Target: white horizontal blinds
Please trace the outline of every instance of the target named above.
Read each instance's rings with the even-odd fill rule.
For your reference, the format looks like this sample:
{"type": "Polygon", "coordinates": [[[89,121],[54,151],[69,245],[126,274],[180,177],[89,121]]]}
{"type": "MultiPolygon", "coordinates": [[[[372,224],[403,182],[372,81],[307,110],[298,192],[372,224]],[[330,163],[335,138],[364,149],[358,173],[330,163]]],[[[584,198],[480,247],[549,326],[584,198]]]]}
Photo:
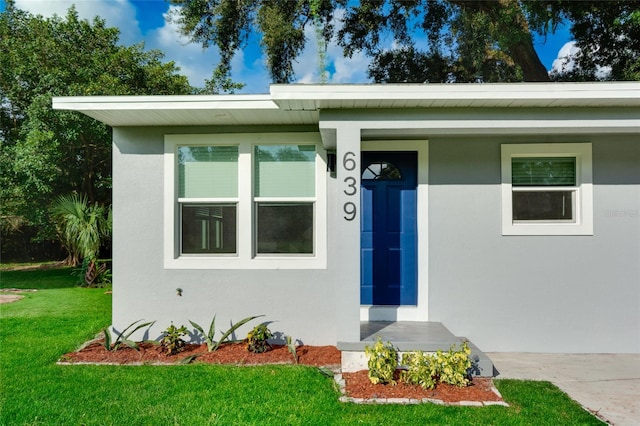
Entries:
{"type": "Polygon", "coordinates": [[[576,157],[518,157],[512,159],[512,186],[576,186],[576,157]]]}
{"type": "Polygon", "coordinates": [[[254,159],[255,169],[254,177],[255,181],[254,192],[255,197],[315,197],[315,145],[261,145],[255,147],[255,155],[254,159]]]}
{"type": "Polygon", "coordinates": [[[178,198],[234,198],[238,196],[238,146],[179,146],[178,151],[178,171],[179,179],[178,198]]]}

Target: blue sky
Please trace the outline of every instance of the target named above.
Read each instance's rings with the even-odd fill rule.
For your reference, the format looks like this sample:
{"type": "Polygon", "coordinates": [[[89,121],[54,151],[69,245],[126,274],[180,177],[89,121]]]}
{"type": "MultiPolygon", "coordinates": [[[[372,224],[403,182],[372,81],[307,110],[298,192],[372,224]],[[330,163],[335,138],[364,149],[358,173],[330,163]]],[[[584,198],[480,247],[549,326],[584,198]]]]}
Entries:
{"type": "MultiPolygon", "coordinates": [[[[181,73],[187,76],[193,86],[202,87],[205,79],[210,77],[211,71],[217,63],[219,56],[215,48],[204,51],[200,45],[189,43],[187,39],[180,35],[175,25],[164,19],[173,7],[164,0],[15,0],[17,8],[45,16],[59,15],[64,16],[71,5],[75,4],[81,18],[91,19],[97,15],[105,19],[108,25],[121,28],[120,42],[126,45],[143,42],[147,48],[159,49],[165,53],[165,59],[174,61],[181,69],[181,73]]],[[[250,40],[248,48],[237,54],[233,62],[233,79],[245,83],[244,93],[267,93],[269,81],[264,58],[261,54],[258,39],[250,40]]],[[[327,47],[327,57],[331,73],[329,83],[363,83],[368,82],[366,71],[369,60],[362,54],[356,54],[351,58],[343,58],[340,47],[330,43],[327,47]]],[[[536,40],[536,49],[546,67],[550,70],[561,49],[563,57],[569,46],[565,44],[570,41],[569,29],[565,27],[549,38],[536,40]]],[[[319,82],[315,43],[310,29],[308,36],[310,41],[294,67],[298,83],[319,82]]],[[[0,10],[4,10],[4,0],[0,0],[0,10]]]]}

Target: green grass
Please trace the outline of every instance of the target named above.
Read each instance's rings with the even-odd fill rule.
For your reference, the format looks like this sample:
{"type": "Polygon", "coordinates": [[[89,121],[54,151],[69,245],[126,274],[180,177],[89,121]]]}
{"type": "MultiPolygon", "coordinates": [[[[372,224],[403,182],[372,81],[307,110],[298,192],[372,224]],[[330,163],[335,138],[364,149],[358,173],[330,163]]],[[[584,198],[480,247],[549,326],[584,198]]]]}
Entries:
{"type": "Polygon", "coordinates": [[[38,288],[38,292],[28,293],[22,301],[0,306],[0,425],[134,425],[285,424],[324,425],[379,424],[400,425],[415,424],[532,425],[585,425],[601,423],[581,408],[556,387],[546,382],[500,380],[495,383],[511,407],[445,407],[433,405],[404,406],[388,405],[361,405],[340,403],[333,381],[311,367],[289,366],[234,367],[207,365],[167,366],[61,366],[54,364],[63,353],[71,351],[110,323],[111,297],[102,289],[76,288],[68,270],[1,272],[1,287],[38,288]]]}

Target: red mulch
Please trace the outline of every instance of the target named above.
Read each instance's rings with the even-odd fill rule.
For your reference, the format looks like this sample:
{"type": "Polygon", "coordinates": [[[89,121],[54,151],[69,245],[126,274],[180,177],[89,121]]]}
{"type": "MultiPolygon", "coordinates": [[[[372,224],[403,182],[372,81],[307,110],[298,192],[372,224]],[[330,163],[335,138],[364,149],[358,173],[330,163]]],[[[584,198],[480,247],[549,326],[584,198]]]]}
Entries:
{"type": "MultiPolygon", "coordinates": [[[[111,363],[120,364],[161,363],[179,363],[182,359],[194,355],[198,355],[194,362],[221,364],[245,365],[266,364],[293,364],[294,360],[287,347],[283,345],[274,345],[270,351],[258,354],[249,352],[243,343],[222,344],[218,350],[209,353],[205,344],[188,344],[183,351],[175,355],[168,355],[162,346],[149,343],[139,343],[140,351],[124,346],[115,351],[107,351],[101,342],[95,342],[78,351],[66,354],[62,358],[63,362],[78,363],[111,363]]],[[[339,365],[341,361],[341,353],[333,346],[300,346],[296,349],[299,364],[317,366],[326,366],[339,365]]]]}
{"type": "Polygon", "coordinates": [[[346,393],[347,397],[369,399],[376,398],[380,399],[393,398],[409,398],[419,400],[427,398],[441,400],[447,403],[453,403],[463,401],[503,401],[500,397],[492,391],[493,385],[492,378],[474,378],[471,384],[465,388],[446,384],[438,384],[434,390],[428,390],[416,385],[412,385],[398,381],[396,385],[388,384],[372,384],[368,377],[368,373],[365,369],[354,373],[343,373],[346,383],[346,393]]]}
{"type": "MultiPolygon", "coordinates": [[[[243,343],[223,344],[216,352],[208,352],[206,345],[187,344],[183,352],[176,355],[168,355],[162,346],[146,343],[139,344],[140,352],[125,346],[116,351],[107,351],[103,346],[101,341],[90,344],[78,351],[66,354],[62,357],[61,362],[68,363],[93,363],[130,364],[178,363],[184,358],[193,355],[198,355],[194,362],[199,363],[242,365],[275,364],[293,364],[294,360],[286,346],[276,345],[268,352],[257,354],[249,352],[243,343]]],[[[491,378],[474,378],[470,386],[462,388],[450,385],[440,384],[433,390],[426,390],[420,387],[399,382],[395,385],[373,385],[367,377],[367,370],[353,373],[343,373],[346,385],[346,396],[353,398],[371,399],[400,398],[422,399],[427,398],[441,400],[448,404],[463,401],[503,401],[500,397],[492,391],[493,385],[491,378]]],[[[298,363],[303,365],[320,366],[339,368],[341,361],[341,352],[334,346],[303,346],[297,347],[298,363]]]]}

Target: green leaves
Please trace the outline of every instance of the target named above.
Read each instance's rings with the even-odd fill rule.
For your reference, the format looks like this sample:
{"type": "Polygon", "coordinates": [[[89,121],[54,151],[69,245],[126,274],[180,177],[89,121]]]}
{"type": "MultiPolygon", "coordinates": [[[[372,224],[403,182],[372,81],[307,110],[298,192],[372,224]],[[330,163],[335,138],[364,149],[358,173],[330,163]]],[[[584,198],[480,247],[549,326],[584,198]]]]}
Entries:
{"type": "Polygon", "coordinates": [[[203,328],[198,324],[193,321],[189,320],[191,324],[196,330],[200,332],[207,345],[209,352],[214,352],[219,348],[221,344],[228,340],[229,336],[230,336],[240,327],[250,321],[265,315],[251,316],[246,318],[232,325],[230,329],[223,333],[221,337],[218,341],[214,340],[215,334],[215,326],[216,316],[214,315],[207,333],[205,333],[203,328]]]}
{"type": "Polygon", "coordinates": [[[252,329],[248,334],[246,340],[247,344],[247,348],[250,352],[257,353],[262,353],[272,349],[267,340],[273,337],[272,333],[269,329],[266,324],[259,324],[252,329]]]}
{"type": "Polygon", "coordinates": [[[106,208],[97,204],[90,205],[86,197],[78,194],[60,195],[51,209],[51,213],[56,225],[57,232],[61,242],[69,253],[68,262],[71,266],[76,266],[80,259],[93,258],[97,256],[102,240],[110,238],[111,230],[110,213],[111,207],[106,208]]]}
{"type": "Polygon", "coordinates": [[[83,194],[90,204],[111,205],[111,131],[106,125],[75,112],[51,110],[51,96],[187,94],[193,92],[186,77],[179,74],[175,63],[162,63],[163,54],[158,51],[145,51],[143,45],[123,46],[118,42],[119,34],[117,28],[108,28],[102,19],[81,20],[73,7],[64,17],[43,18],[18,9],[13,5],[0,13],[0,140],[2,147],[0,154],[0,209],[5,247],[19,246],[11,241],[14,234],[35,233],[30,229],[14,229],[14,224],[36,228],[38,241],[55,239],[49,208],[59,195],[71,193],[83,194]]]}
{"type": "Polygon", "coordinates": [[[298,363],[298,359],[296,343],[291,336],[287,335],[288,336],[285,336],[286,343],[288,350],[292,356],[296,364],[298,363]]]}
{"type": "MultiPolygon", "coordinates": [[[[458,350],[453,344],[447,352],[437,351],[433,354],[420,351],[406,352],[402,358],[402,370],[401,379],[410,384],[419,385],[427,389],[433,389],[437,383],[445,383],[463,387],[469,385],[469,371],[472,366],[469,356],[471,352],[465,340],[458,350]]],[[[365,354],[368,359],[368,374],[370,381],[374,384],[391,384],[395,385],[394,374],[398,366],[398,352],[391,342],[384,343],[379,336],[373,346],[365,345],[365,354]]]]}
{"type": "Polygon", "coordinates": [[[368,374],[370,381],[374,384],[380,383],[385,384],[390,383],[395,385],[394,374],[398,366],[398,353],[396,348],[389,342],[383,343],[379,336],[373,346],[365,345],[365,353],[368,358],[368,374]]]}
{"type": "Polygon", "coordinates": [[[471,352],[466,342],[463,342],[459,350],[453,344],[446,353],[439,350],[433,354],[420,351],[412,352],[404,354],[402,362],[405,369],[402,374],[402,379],[408,383],[418,385],[427,389],[433,389],[439,383],[445,383],[461,387],[467,386],[470,382],[469,377],[469,371],[472,365],[469,356],[471,352]]]}
{"type": "Polygon", "coordinates": [[[155,321],[135,325],[143,320],[137,320],[124,329],[121,333],[118,334],[116,340],[111,344],[112,338],[108,327],[103,329],[104,339],[104,347],[109,351],[117,351],[122,345],[126,345],[138,351],[139,351],[139,346],[134,340],[130,340],[130,336],[137,331],[145,327],[153,325],[155,321]]]}
{"type": "Polygon", "coordinates": [[[180,338],[188,334],[187,328],[184,326],[176,327],[172,322],[170,326],[164,331],[164,335],[161,341],[161,345],[166,349],[168,355],[174,355],[184,350],[185,341],[180,338]]]}

